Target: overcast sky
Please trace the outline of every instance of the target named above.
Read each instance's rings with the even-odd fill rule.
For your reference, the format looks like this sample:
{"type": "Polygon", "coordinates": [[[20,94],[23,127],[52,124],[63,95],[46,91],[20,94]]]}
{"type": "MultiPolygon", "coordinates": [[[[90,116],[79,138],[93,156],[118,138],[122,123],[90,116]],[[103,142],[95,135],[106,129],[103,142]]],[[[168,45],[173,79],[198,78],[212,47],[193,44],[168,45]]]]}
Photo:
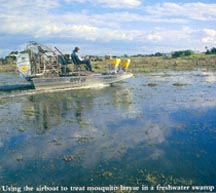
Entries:
{"type": "Polygon", "coordinates": [[[75,46],[80,47],[81,54],[101,55],[110,54],[117,55],[146,54],[158,52],[168,52],[177,50],[188,49],[204,51],[205,46],[211,47],[216,46],[216,0],[200,0],[198,1],[192,0],[112,0],[0,0],[0,57],[4,57],[12,51],[20,50],[30,41],[36,41],[53,47],[56,46],[65,53],[70,53],[75,46]]]}

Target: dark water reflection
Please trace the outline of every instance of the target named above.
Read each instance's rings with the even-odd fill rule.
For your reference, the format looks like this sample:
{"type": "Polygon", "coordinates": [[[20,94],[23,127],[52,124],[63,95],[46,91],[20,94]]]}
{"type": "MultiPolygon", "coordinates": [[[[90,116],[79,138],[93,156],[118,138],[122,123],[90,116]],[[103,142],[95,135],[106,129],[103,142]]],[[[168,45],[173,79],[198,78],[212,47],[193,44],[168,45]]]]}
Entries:
{"type": "Polygon", "coordinates": [[[187,184],[208,185],[216,185],[216,168],[215,164],[216,156],[216,86],[215,73],[211,72],[197,71],[193,72],[169,72],[145,75],[139,74],[125,82],[120,83],[114,86],[100,89],[35,94],[30,96],[14,97],[2,98],[0,104],[0,184],[31,185],[35,186],[43,184],[50,185],[121,185],[143,185],[172,184],[183,185],[187,184]]]}

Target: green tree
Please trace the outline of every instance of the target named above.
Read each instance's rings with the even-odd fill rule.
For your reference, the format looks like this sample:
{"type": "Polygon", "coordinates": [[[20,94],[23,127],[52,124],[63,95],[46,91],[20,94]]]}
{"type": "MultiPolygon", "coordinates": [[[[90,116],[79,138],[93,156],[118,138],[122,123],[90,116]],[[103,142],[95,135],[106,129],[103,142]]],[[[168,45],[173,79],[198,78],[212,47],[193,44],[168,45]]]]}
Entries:
{"type": "Polygon", "coordinates": [[[210,54],[216,54],[216,48],[214,47],[213,47],[210,49],[207,48],[209,47],[205,47],[206,49],[205,55],[206,53],[207,55],[210,54]]]}
{"type": "Polygon", "coordinates": [[[181,51],[176,51],[171,54],[173,58],[176,58],[185,56],[189,56],[195,53],[191,50],[183,50],[181,51]]]}
{"type": "Polygon", "coordinates": [[[211,52],[212,54],[216,54],[216,48],[214,46],[212,49],[211,47],[211,52]]]}
{"type": "Polygon", "coordinates": [[[156,51],[155,56],[163,56],[163,54],[159,52],[157,52],[156,51]]]}

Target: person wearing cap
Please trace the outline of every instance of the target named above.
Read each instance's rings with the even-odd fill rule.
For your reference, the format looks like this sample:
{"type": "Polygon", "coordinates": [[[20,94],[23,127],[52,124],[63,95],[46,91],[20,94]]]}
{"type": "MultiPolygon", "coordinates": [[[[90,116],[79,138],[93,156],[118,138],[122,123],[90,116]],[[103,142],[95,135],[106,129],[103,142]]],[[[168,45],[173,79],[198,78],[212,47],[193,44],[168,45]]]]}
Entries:
{"type": "Polygon", "coordinates": [[[80,49],[77,47],[75,47],[71,55],[71,57],[74,62],[74,63],[79,65],[81,64],[85,64],[86,66],[85,65],[86,70],[88,70],[92,72],[93,72],[92,70],[91,63],[90,59],[84,59],[80,56],[78,52],[79,52],[80,49]]]}

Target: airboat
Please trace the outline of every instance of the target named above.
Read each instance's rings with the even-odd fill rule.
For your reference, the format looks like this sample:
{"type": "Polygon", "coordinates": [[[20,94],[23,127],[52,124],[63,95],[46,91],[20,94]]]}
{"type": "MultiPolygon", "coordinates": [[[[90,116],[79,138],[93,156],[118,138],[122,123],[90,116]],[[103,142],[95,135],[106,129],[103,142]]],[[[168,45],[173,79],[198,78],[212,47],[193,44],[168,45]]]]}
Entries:
{"type": "Polygon", "coordinates": [[[33,85],[36,90],[59,89],[74,89],[89,88],[110,85],[126,79],[132,77],[134,74],[127,72],[128,67],[130,63],[130,59],[124,59],[114,58],[108,60],[107,68],[105,72],[91,72],[84,70],[82,70],[80,65],[75,64],[72,59],[63,54],[58,48],[53,49],[49,47],[36,42],[29,42],[29,43],[24,50],[19,52],[17,56],[17,61],[16,63],[18,68],[19,74],[33,85]],[[68,65],[73,64],[75,68],[69,70],[68,65]]]}

